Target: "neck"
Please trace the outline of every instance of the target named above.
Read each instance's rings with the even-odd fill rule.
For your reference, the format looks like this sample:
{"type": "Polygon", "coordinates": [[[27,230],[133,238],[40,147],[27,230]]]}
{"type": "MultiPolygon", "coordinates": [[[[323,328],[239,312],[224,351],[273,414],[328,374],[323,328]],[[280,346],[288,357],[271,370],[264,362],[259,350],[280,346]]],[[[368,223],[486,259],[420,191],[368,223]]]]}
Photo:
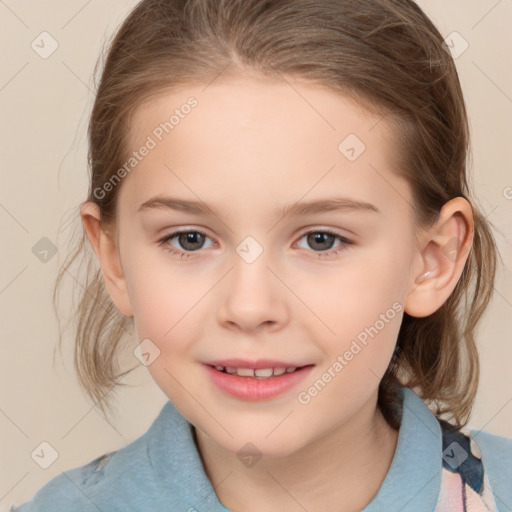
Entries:
{"type": "Polygon", "coordinates": [[[317,510],[343,512],[359,511],[369,504],[377,493],[390,467],[396,448],[398,433],[385,420],[377,406],[377,393],[359,410],[357,415],[308,445],[285,457],[269,458],[264,457],[251,467],[242,467],[235,453],[229,452],[200,430],[195,431],[197,445],[207,474],[221,503],[234,512],[273,511],[300,512],[307,510],[317,510]]]}

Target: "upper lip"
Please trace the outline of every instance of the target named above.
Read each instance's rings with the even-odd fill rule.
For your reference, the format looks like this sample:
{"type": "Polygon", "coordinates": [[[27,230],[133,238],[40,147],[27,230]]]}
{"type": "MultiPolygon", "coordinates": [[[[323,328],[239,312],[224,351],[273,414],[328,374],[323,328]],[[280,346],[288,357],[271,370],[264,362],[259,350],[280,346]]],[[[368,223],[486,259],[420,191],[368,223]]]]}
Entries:
{"type": "Polygon", "coordinates": [[[304,364],[292,362],[288,362],[268,359],[260,359],[251,361],[238,358],[233,358],[229,359],[225,359],[205,362],[204,364],[214,367],[217,366],[239,368],[261,369],[270,368],[287,368],[294,367],[299,368],[303,366],[307,366],[309,364],[304,364]]]}

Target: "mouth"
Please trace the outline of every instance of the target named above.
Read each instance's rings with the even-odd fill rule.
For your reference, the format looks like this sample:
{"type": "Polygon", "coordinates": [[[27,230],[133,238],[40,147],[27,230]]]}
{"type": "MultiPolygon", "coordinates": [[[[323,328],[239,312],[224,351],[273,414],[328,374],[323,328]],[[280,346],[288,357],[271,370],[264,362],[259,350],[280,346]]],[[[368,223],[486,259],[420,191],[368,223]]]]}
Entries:
{"type": "Polygon", "coordinates": [[[280,376],[286,374],[295,372],[305,367],[305,366],[274,367],[262,368],[244,368],[246,367],[239,368],[230,366],[215,365],[211,367],[220,372],[241,377],[245,377],[259,379],[267,379],[280,376]]]}
{"type": "Polygon", "coordinates": [[[243,401],[256,401],[272,399],[285,394],[295,388],[310,375],[315,365],[310,363],[305,365],[279,361],[262,361],[252,362],[237,360],[217,361],[203,364],[212,383],[223,393],[243,401]]]}

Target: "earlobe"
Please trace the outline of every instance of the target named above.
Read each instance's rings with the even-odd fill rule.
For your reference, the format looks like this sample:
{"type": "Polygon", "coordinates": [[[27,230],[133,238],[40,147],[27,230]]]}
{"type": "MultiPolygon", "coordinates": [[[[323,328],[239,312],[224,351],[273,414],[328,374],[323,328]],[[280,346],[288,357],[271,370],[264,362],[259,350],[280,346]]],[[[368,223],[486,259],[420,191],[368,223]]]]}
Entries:
{"type": "Polygon", "coordinates": [[[461,197],[457,197],[446,203],[441,210],[438,221],[428,232],[423,239],[420,257],[422,263],[419,275],[413,277],[413,282],[405,301],[404,308],[405,312],[414,317],[426,317],[438,310],[449,297],[455,288],[462,273],[473,243],[474,223],[471,205],[467,200],[461,197]]]}
{"type": "Polygon", "coordinates": [[[128,293],[127,284],[121,264],[118,248],[113,235],[105,231],[101,224],[101,218],[98,205],[90,201],[83,203],[80,207],[80,213],[83,225],[89,240],[99,260],[106,286],[114,304],[124,316],[131,317],[134,315],[128,293]]]}

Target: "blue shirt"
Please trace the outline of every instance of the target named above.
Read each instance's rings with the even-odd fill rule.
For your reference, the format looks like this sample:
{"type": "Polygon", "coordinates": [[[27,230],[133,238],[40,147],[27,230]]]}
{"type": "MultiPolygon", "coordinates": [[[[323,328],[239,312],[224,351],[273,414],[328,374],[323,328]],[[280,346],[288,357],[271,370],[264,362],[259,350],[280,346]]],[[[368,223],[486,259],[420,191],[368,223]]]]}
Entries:
{"type": "MultiPolygon", "coordinates": [[[[206,474],[194,441],[192,425],[168,401],[146,433],[120,450],[102,456],[83,466],[66,471],[55,477],[37,492],[32,500],[17,508],[11,507],[10,512],[231,512],[220,503],[206,474]]],[[[482,511],[512,511],[512,439],[477,430],[468,431],[468,437],[459,431],[453,432],[435,416],[413,390],[402,387],[402,413],[397,447],[389,470],[376,496],[362,512],[482,511]]]]}

